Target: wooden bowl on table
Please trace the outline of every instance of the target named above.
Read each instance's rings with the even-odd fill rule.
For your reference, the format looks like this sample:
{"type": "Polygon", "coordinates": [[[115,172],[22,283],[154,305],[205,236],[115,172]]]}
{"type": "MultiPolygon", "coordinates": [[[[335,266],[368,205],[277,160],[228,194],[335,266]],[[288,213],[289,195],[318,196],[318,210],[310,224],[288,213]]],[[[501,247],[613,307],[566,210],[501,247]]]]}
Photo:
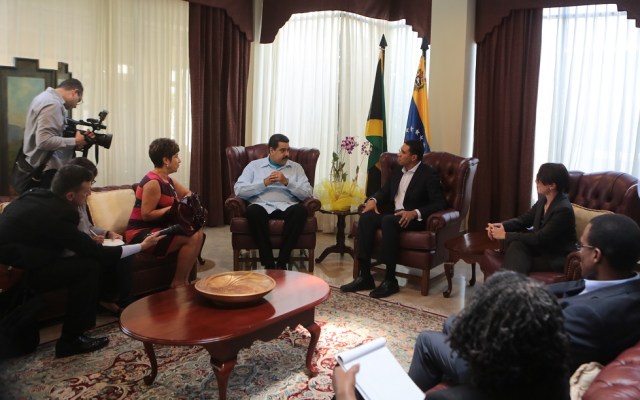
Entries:
{"type": "Polygon", "coordinates": [[[232,271],[213,275],[202,279],[196,282],[195,287],[197,292],[211,300],[224,304],[233,304],[252,303],[258,301],[271,291],[275,287],[276,283],[274,279],[267,275],[251,271],[232,271]]]}

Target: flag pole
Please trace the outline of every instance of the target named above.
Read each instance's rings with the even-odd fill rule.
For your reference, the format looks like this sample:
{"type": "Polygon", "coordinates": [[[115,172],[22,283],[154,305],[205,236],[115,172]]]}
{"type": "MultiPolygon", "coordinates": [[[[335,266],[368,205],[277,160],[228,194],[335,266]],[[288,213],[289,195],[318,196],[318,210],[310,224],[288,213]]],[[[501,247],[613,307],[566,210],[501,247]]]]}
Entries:
{"type": "Polygon", "coordinates": [[[381,182],[380,155],[387,150],[386,123],[384,89],[384,56],[387,43],[383,33],[380,43],[380,52],[376,72],[372,98],[368,117],[365,129],[365,137],[371,144],[371,152],[368,159],[367,172],[366,195],[370,196],[381,188],[381,182]]]}

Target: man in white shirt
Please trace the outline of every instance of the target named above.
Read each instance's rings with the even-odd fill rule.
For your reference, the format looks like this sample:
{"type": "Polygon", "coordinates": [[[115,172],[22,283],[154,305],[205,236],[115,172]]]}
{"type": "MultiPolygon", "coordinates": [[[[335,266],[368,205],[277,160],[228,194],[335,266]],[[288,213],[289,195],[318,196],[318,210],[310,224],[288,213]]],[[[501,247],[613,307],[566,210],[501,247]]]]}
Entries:
{"type": "Polygon", "coordinates": [[[301,165],[289,159],[289,139],[283,134],[273,134],[269,140],[268,145],[269,153],[267,157],[250,162],[245,168],[234,186],[235,195],[250,203],[246,211],[246,216],[249,222],[252,237],[258,245],[261,264],[268,269],[286,269],[289,262],[291,252],[303,230],[307,215],[307,211],[300,201],[312,196],[313,190],[301,165]],[[270,242],[268,223],[270,219],[284,219],[283,242],[278,255],[276,266],[270,242]]]}
{"type": "Polygon", "coordinates": [[[420,140],[411,140],[403,144],[398,154],[398,167],[394,169],[385,185],[368,200],[359,220],[358,233],[358,258],[360,275],[351,283],[341,286],[342,292],[350,292],[375,289],[370,292],[370,296],[376,298],[387,297],[400,291],[395,274],[397,256],[401,232],[405,230],[424,230],[429,215],[447,207],[439,177],[430,167],[422,162],[424,147],[420,140]],[[374,237],[376,230],[382,228],[382,247],[380,251],[380,261],[386,264],[386,275],[382,283],[376,288],[371,272],[371,256],[373,252],[374,237]]]}

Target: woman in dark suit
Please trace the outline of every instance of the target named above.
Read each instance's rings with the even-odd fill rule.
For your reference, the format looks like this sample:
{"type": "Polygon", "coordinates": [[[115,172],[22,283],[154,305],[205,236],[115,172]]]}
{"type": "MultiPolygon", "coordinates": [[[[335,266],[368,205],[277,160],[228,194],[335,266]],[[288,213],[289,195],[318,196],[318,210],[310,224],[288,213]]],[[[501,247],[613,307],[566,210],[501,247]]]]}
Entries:
{"type": "Polygon", "coordinates": [[[575,214],[567,194],[569,187],[569,175],[565,165],[557,163],[544,163],[540,168],[536,177],[536,183],[539,199],[528,212],[518,217],[499,223],[489,223],[487,229],[488,234],[491,239],[504,239],[508,247],[502,268],[519,272],[525,274],[538,271],[563,271],[566,255],[576,250],[575,214]]]}

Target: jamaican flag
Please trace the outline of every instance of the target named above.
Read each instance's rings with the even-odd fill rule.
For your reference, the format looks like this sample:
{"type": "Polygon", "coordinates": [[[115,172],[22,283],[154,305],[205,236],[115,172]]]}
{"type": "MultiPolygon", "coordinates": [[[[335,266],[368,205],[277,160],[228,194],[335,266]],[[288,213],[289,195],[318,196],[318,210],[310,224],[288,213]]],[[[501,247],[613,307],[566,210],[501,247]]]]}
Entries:
{"type": "Polygon", "coordinates": [[[387,151],[387,135],[386,137],[384,86],[384,55],[387,44],[383,34],[380,44],[380,53],[376,73],[374,87],[371,104],[365,130],[366,139],[372,144],[372,150],[368,159],[366,195],[371,197],[381,186],[381,172],[379,159],[381,154],[387,151]]]}

